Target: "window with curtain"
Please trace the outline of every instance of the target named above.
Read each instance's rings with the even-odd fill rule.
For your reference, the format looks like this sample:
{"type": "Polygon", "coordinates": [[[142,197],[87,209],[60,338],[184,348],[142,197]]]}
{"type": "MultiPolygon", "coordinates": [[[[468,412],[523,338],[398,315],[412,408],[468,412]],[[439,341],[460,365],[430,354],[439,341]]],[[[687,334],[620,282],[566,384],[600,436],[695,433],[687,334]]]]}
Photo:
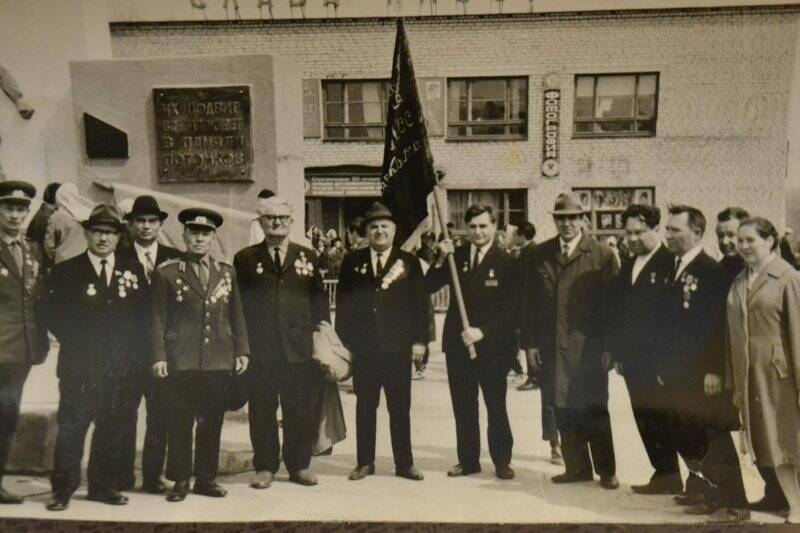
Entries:
{"type": "Polygon", "coordinates": [[[516,225],[527,219],[527,189],[512,189],[508,190],[448,190],[447,194],[449,213],[449,221],[453,223],[456,230],[466,231],[466,223],[463,216],[470,205],[477,204],[491,205],[494,210],[498,228],[503,229],[510,225],[516,225]]]}
{"type": "Polygon", "coordinates": [[[503,78],[448,79],[448,139],[525,139],[527,135],[527,107],[528,101],[527,78],[521,77],[503,78]]]}
{"type": "Polygon", "coordinates": [[[383,141],[386,121],[386,105],[389,81],[385,80],[341,80],[333,81],[327,80],[322,82],[324,105],[324,138],[328,140],[383,141]]]}
{"type": "Polygon", "coordinates": [[[659,77],[658,73],[635,73],[629,74],[594,75],[575,75],[574,127],[574,137],[654,136],[656,132],[658,86],[659,77]]]}

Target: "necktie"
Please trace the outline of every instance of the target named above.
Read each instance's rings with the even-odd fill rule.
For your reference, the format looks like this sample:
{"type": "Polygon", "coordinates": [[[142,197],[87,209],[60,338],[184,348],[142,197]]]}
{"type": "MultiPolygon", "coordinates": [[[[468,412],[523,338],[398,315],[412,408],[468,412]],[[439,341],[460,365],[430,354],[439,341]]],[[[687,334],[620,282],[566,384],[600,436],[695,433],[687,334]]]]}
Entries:
{"type": "Polygon", "coordinates": [[[10,242],[9,245],[9,249],[14,259],[19,273],[21,274],[23,270],[23,257],[21,245],[20,241],[17,239],[10,242]]]}
{"type": "Polygon", "coordinates": [[[274,261],[279,271],[280,270],[282,266],[281,262],[280,253],[280,248],[276,247],[275,249],[274,247],[274,261]]]}
{"type": "Polygon", "coordinates": [[[100,273],[100,279],[104,286],[108,287],[109,285],[108,275],[108,271],[106,267],[108,262],[105,258],[100,261],[101,266],[100,273]]]}
{"type": "Polygon", "coordinates": [[[680,258],[676,257],[675,266],[675,271],[674,280],[677,280],[679,275],[682,262],[682,258],[680,258]]]}
{"type": "Polygon", "coordinates": [[[568,244],[564,243],[562,245],[562,258],[566,261],[569,257],[569,248],[568,244]]]}
{"type": "Polygon", "coordinates": [[[206,289],[208,285],[208,274],[207,265],[205,260],[200,260],[197,265],[198,271],[198,277],[200,281],[203,288],[206,289]]]}
{"type": "Polygon", "coordinates": [[[382,253],[377,253],[376,264],[376,274],[379,279],[384,277],[384,264],[382,256],[382,253]]]}
{"type": "Polygon", "coordinates": [[[479,250],[476,246],[473,249],[473,253],[471,265],[470,271],[473,272],[477,270],[479,263],[479,250]]]}
{"type": "Polygon", "coordinates": [[[150,251],[146,251],[144,254],[145,258],[145,263],[144,265],[145,269],[145,273],[149,283],[151,276],[154,269],[154,265],[150,251]]]}

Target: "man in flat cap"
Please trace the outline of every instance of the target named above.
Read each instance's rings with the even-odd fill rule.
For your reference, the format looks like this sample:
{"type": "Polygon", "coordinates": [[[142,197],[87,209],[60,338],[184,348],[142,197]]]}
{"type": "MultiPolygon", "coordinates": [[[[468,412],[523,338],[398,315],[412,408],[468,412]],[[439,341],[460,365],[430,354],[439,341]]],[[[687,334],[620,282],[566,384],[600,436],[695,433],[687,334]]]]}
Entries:
{"type": "MultiPolygon", "coordinates": [[[[48,341],[41,310],[44,285],[41,249],[38,244],[23,237],[21,231],[24,222],[29,213],[29,207],[36,190],[31,184],[19,181],[0,182],[0,482],[3,476],[19,413],[22,391],[31,366],[43,362],[48,352],[48,341]]],[[[23,498],[3,489],[0,483],[0,504],[22,504],[23,498]]]]}
{"type": "Polygon", "coordinates": [[[89,490],[88,499],[114,505],[127,504],[127,498],[120,493],[115,464],[120,428],[116,408],[120,384],[128,366],[142,356],[146,331],[142,318],[147,303],[144,272],[139,264],[116,254],[115,249],[124,226],[113,206],[101,204],[95,207],[87,220],[82,221],[88,249],[84,253],[55,265],[48,280],[48,326],[60,342],[57,371],[59,386],[58,429],[52,478],[53,496],[47,507],[54,512],[66,509],[81,480],[81,465],[85,437],[90,424],[94,424],[88,471],[89,490]]]}
{"type": "Polygon", "coordinates": [[[291,481],[303,485],[315,485],[318,481],[309,469],[316,428],[314,407],[321,382],[320,370],[312,359],[312,332],[321,321],[330,321],[329,303],[317,262],[312,250],[291,242],[288,237],[293,220],[291,206],[280,196],[272,196],[261,203],[259,221],[265,237],[260,243],[247,247],[236,254],[234,261],[243,301],[253,359],[249,405],[249,419],[256,474],[251,483],[252,488],[262,489],[270,486],[279,467],[281,453],[291,481]],[[283,441],[282,450],[279,437],[277,410],[279,403],[282,411],[283,441]]]}
{"type": "MultiPolygon", "coordinates": [[[[136,435],[139,406],[144,396],[147,411],[145,435],[141,461],[142,475],[142,489],[146,492],[155,494],[164,493],[166,488],[161,478],[165,462],[167,443],[167,412],[166,383],[153,377],[151,369],[152,363],[152,354],[146,353],[128,367],[121,385],[119,406],[122,429],[118,461],[120,490],[129,490],[135,485],[134,468],[136,449],[136,435]]],[[[120,250],[120,255],[125,255],[126,259],[137,262],[142,266],[146,278],[143,286],[149,293],[152,274],[157,265],[182,255],[178,249],[158,243],[159,232],[168,214],[161,210],[156,199],[149,195],[135,197],[130,211],[124,217],[132,244],[120,250]]],[[[148,307],[146,313],[139,320],[148,320],[152,308],[148,307]]]]}
{"type": "Polygon", "coordinates": [[[376,433],[376,414],[382,388],[385,393],[390,420],[390,428],[396,475],[410,480],[423,480],[423,474],[414,466],[410,438],[410,419],[412,359],[422,361],[429,338],[428,309],[430,299],[419,262],[415,256],[394,246],[396,227],[392,213],[377,201],[371,207],[364,218],[369,246],[352,252],[345,257],[341,267],[336,299],[337,311],[336,329],[342,341],[353,352],[353,382],[356,396],[357,465],[348,477],[352,480],[359,480],[374,473],[376,433]]]}
{"type": "Polygon", "coordinates": [[[555,405],[557,426],[562,438],[562,449],[566,472],[551,479],[556,483],[568,483],[593,480],[592,465],[600,477],[602,488],[614,489],[618,487],[609,413],[607,408],[610,359],[606,339],[610,287],[619,270],[612,251],[589,235],[585,227],[587,223],[585,209],[573,193],[558,195],[552,213],[558,236],[543,243],[534,251],[526,268],[526,290],[523,299],[521,344],[529,349],[528,360],[541,368],[542,405],[555,405]]]}
{"type": "Polygon", "coordinates": [[[170,502],[184,501],[189,491],[189,483],[193,473],[195,478],[193,492],[212,497],[224,497],[228,492],[216,482],[221,431],[232,373],[241,374],[247,369],[249,349],[244,317],[234,267],[210,256],[209,249],[224,218],[214,210],[191,207],[180,212],[178,217],[184,228],[185,256],[166,261],[155,269],[152,276],[153,312],[151,339],[154,376],[167,379],[170,410],[168,429],[167,478],[175,483],[166,496],[170,502]],[[192,443],[197,420],[193,462],[192,443]]]}

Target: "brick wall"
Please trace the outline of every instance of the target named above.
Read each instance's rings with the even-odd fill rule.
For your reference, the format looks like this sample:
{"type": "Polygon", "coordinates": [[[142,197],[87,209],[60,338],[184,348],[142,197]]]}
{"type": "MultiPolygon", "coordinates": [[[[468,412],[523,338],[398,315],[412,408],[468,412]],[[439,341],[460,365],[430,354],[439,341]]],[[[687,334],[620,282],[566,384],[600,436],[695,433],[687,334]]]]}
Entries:
{"type": "MultiPolygon", "coordinates": [[[[787,150],[787,120],[793,64],[800,14],[793,7],[680,11],[413,18],[405,22],[418,77],[529,75],[529,139],[510,142],[447,142],[442,136],[430,140],[436,163],[447,171],[447,184],[453,188],[528,188],[529,217],[546,237],[554,232],[547,213],[557,192],[572,186],[656,186],[657,203],[683,202],[696,204],[710,217],[729,204],[742,205],[783,225],[787,150]],[[651,138],[621,139],[572,139],[573,81],[575,73],[608,73],[652,71],[660,72],[657,135],[651,138]],[[541,178],[542,81],[547,74],[562,89],[561,172],[557,179],[541,178]]],[[[112,25],[113,57],[130,58],[262,52],[287,56],[300,65],[305,79],[389,77],[395,23],[390,19],[293,20],[228,23],[122,23],[112,25]]],[[[334,143],[305,139],[305,165],[381,164],[382,143],[334,143]]]]}

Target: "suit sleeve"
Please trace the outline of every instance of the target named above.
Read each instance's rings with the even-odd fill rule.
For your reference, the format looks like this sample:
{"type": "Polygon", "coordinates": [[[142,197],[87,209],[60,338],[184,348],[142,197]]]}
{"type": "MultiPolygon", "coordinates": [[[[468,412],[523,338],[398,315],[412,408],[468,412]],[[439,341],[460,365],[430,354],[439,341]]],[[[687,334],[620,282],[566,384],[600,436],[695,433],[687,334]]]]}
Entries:
{"type": "Polygon", "coordinates": [[[438,267],[435,264],[430,267],[425,277],[425,283],[427,291],[431,294],[433,294],[440,290],[441,288],[451,282],[451,278],[448,265],[449,260],[442,265],[438,267]]]}
{"type": "Polygon", "coordinates": [[[412,257],[406,262],[410,264],[411,272],[411,297],[413,298],[414,316],[414,343],[427,345],[430,337],[429,308],[431,302],[430,297],[425,281],[419,261],[414,257],[412,257]]]}
{"type": "Polygon", "coordinates": [[[616,316],[614,306],[614,289],[619,277],[619,264],[617,258],[611,250],[606,250],[606,255],[602,273],[601,302],[600,330],[603,341],[603,347],[604,351],[610,352],[613,346],[612,337],[612,330],[614,325],[614,321],[613,317],[616,316]]]}
{"type": "Polygon", "coordinates": [[[521,272],[520,319],[520,328],[519,339],[520,347],[524,349],[540,347],[537,333],[538,329],[538,313],[537,296],[542,294],[541,286],[542,281],[536,267],[536,258],[539,254],[535,251],[523,256],[521,272]]]}
{"type": "Polygon", "coordinates": [[[231,292],[230,309],[230,324],[234,339],[234,356],[250,355],[250,349],[240,291],[235,270],[232,273],[233,279],[231,292]]]}
{"type": "Polygon", "coordinates": [[[45,314],[47,327],[62,344],[65,337],[73,330],[70,318],[74,314],[69,312],[69,307],[65,291],[66,285],[63,273],[64,269],[56,266],[51,273],[47,280],[46,295],[46,310],[45,314]]]}
{"type": "MultiPolygon", "coordinates": [[[[784,312],[783,323],[783,337],[788,339],[788,344],[785,355],[787,359],[787,363],[793,366],[796,383],[797,383],[797,376],[800,376],[800,273],[792,273],[792,279],[787,285],[783,296],[784,300],[783,305],[784,312]]],[[[800,386],[795,392],[795,396],[800,403],[800,386]]]]}
{"type": "Polygon", "coordinates": [[[316,326],[323,321],[330,323],[330,306],[328,296],[320,270],[321,263],[317,260],[312,275],[310,290],[312,325],[316,326]]]}
{"type": "Polygon", "coordinates": [[[709,273],[709,296],[708,307],[706,311],[709,321],[707,325],[709,334],[706,343],[705,356],[702,361],[702,370],[707,374],[714,374],[724,378],[725,370],[725,331],[724,326],[725,310],[728,288],[725,272],[720,267],[709,273]]]}
{"type": "Polygon", "coordinates": [[[168,289],[166,280],[160,270],[157,267],[152,274],[151,293],[152,291],[151,304],[152,308],[151,313],[152,319],[151,324],[150,339],[152,348],[151,355],[153,363],[167,360],[165,345],[165,335],[167,320],[168,307],[167,293],[168,289]]]}
{"type": "Polygon", "coordinates": [[[512,335],[519,321],[518,315],[520,296],[520,284],[518,262],[507,256],[506,255],[504,269],[506,276],[505,283],[500,284],[501,295],[499,295],[500,305],[497,313],[493,316],[492,320],[478,326],[483,333],[485,338],[489,339],[497,337],[499,335],[507,335],[510,330],[512,335]]]}
{"type": "Polygon", "coordinates": [[[348,348],[352,347],[351,337],[351,301],[354,282],[354,275],[352,266],[353,260],[353,255],[348,253],[343,260],[338,279],[336,297],[336,318],[335,329],[341,340],[348,348]]]}

